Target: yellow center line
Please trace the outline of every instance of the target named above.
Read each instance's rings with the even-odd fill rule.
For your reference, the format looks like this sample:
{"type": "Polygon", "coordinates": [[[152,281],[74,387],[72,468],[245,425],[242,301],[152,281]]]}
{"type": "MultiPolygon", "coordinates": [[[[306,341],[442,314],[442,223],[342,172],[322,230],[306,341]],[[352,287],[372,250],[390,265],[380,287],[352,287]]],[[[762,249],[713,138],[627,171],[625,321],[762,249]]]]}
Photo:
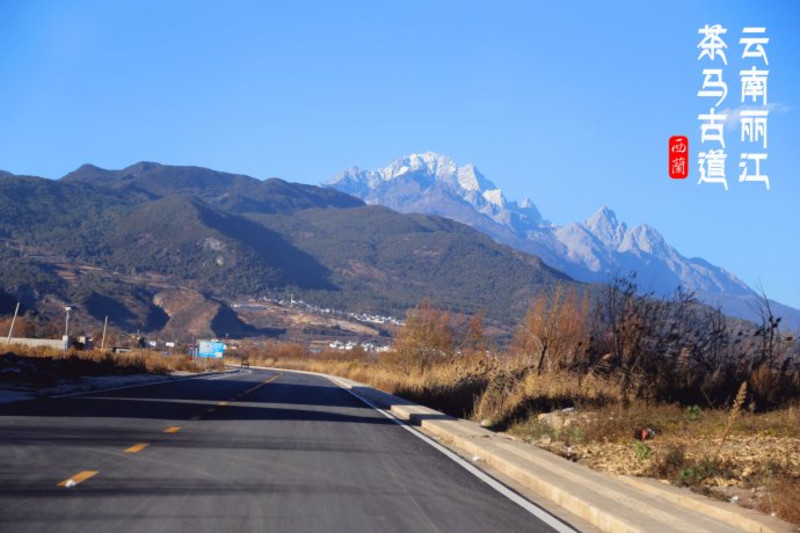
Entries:
{"type": "Polygon", "coordinates": [[[175,433],[177,432],[182,428],[175,426],[167,428],[163,431],[166,433],[175,433]]]}
{"type": "Polygon", "coordinates": [[[248,394],[267,384],[272,382],[279,378],[282,374],[278,373],[266,379],[261,383],[243,392],[242,395],[248,394]]]}
{"type": "Polygon", "coordinates": [[[98,471],[85,470],[87,471],[82,471],[67,479],[62,481],[57,484],[60,487],[66,487],[68,488],[76,485],[92,477],[98,473],[98,471]]]}
{"type": "Polygon", "coordinates": [[[125,453],[135,453],[139,452],[145,448],[149,446],[149,443],[138,443],[124,450],[125,453]]]}

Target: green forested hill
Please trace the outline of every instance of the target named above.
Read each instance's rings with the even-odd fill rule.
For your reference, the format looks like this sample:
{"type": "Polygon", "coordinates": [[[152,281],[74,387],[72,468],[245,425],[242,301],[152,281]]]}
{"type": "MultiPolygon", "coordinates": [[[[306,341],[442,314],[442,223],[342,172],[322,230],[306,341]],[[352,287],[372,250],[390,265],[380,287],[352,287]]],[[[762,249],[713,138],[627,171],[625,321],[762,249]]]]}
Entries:
{"type": "Polygon", "coordinates": [[[427,297],[445,307],[472,312],[483,310],[490,316],[507,322],[520,317],[528,301],[536,292],[557,282],[572,283],[566,276],[544,265],[538,258],[517,252],[464,225],[443,218],[419,215],[402,215],[383,207],[367,206],[353,209],[331,211],[305,210],[289,216],[263,215],[253,218],[279,233],[290,235],[295,245],[320,261],[329,271],[339,291],[313,291],[313,299],[331,306],[402,312],[427,297]]]}
{"type": "Polygon", "coordinates": [[[116,171],[103,170],[91,165],[85,165],[59,180],[66,183],[83,183],[125,192],[140,191],[158,197],[181,195],[197,197],[210,204],[235,213],[257,212],[262,213],[286,213],[301,209],[316,207],[325,208],[329,207],[344,208],[364,205],[361,200],[332,189],[299,184],[291,184],[279,179],[273,178],[262,181],[251,177],[226,173],[198,167],[184,166],[170,166],[147,162],[140,162],[125,169],[116,171]]]}
{"type": "Polygon", "coordinates": [[[96,319],[113,309],[124,326],[159,330],[166,320],[152,298],[158,291],[180,286],[219,300],[291,292],[309,301],[345,310],[401,314],[427,296],[437,305],[469,312],[484,311],[489,318],[508,323],[518,319],[527,300],[538,291],[559,281],[574,283],[536,258],[500,245],[467,226],[438,217],[402,215],[385,208],[365,205],[360,201],[333,190],[270,179],[265,181],[193,167],[173,167],[143,162],[116,172],[85,165],[59,181],[7,175],[0,176],[0,289],[23,300],[29,308],[43,310],[71,300],[96,319]]]}

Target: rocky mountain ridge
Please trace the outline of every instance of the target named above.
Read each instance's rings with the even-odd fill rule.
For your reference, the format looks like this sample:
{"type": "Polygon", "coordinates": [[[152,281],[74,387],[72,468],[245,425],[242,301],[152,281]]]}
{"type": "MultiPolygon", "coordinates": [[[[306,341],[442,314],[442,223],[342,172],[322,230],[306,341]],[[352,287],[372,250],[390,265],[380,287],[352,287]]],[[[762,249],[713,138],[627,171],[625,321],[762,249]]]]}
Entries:
{"type": "MultiPolygon", "coordinates": [[[[467,224],[487,234],[497,241],[542,258],[546,263],[578,280],[589,282],[603,282],[615,275],[636,272],[640,289],[666,297],[679,287],[694,292],[703,302],[718,307],[731,316],[753,320],[758,319],[758,303],[760,295],[732,273],[701,258],[687,258],[670,245],[656,229],[646,224],[630,227],[619,220],[613,210],[604,206],[583,221],[557,226],[548,222],[529,198],[519,202],[506,199],[501,189],[470,163],[459,167],[450,157],[430,152],[399,157],[385,167],[373,171],[351,168],[327,182],[328,187],[356,196],[369,204],[383,205],[404,213],[436,214],[467,224]]],[[[776,311],[785,316],[786,323],[800,329],[800,311],[772,301],[776,311]]]]}

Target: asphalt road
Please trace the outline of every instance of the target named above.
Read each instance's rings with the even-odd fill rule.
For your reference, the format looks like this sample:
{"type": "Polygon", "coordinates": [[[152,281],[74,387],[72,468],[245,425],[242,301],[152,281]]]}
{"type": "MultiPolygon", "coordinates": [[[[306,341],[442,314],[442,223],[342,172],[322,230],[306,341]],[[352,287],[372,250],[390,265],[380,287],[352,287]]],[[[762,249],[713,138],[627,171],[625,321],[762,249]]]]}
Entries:
{"type": "Polygon", "coordinates": [[[346,531],[350,532],[427,531],[551,531],[548,526],[415,436],[322,377],[293,373],[277,373],[253,370],[78,396],[0,405],[0,531],[117,532],[140,531],[346,531]]]}

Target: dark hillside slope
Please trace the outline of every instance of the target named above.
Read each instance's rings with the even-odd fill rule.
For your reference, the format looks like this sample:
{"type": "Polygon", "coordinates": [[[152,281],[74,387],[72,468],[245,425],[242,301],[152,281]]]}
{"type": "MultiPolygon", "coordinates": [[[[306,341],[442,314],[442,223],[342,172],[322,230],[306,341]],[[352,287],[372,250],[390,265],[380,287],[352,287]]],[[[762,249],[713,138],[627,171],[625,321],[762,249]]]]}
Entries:
{"type": "Polygon", "coordinates": [[[263,181],[247,176],[233,174],[192,166],[171,166],[147,162],[141,162],[121,170],[115,171],[101,169],[90,165],[85,165],[60,180],[66,183],[87,183],[95,186],[130,191],[143,191],[158,197],[164,197],[177,195],[194,196],[222,209],[237,213],[255,212],[262,213],[288,213],[299,209],[314,208],[344,208],[364,205],[362,201],[333,189],[290,183],[274,178],[263,181]]]}
{"type": "Polygon", "coordinates": [[[332,306],[401,313],[428,296],[435,304],[468,312],[483,311],[492,318],[513,322],[519,318],[529,300],[539,291],[551,288],[557,283],[579,286],[564,274],[548,267],[537,258],[515,251],[464,225],[443,218],[420,215],[402,215],[383,207],[369,206],[353,209],[332,211],[306,210],[291,216],[260,216],[256,218],[269,228],[290,236],[295,245],[316,258],[333,273],[331,278],[341,290],[333,293],[314,292],[312,298],[332,306]]]}
{"type": "MultiPolygon", "coordinates": [[[[489,318],[511,324],[519,320],[529,299],[557,283],[580,286],[563,274],[544,265],[538,258],[517,252],[460,223],[433,216],[399,214],[386,208],[370,206],[334,190],[273,180],[266,181],[194,167],[174,167],[141,162],[121,171],[109,171],[86,165],[59,181],[13,176],[0,176],[0,264],[0,288],[29,305],[58,313],[65,301],[77,304],[87,319],[111,315],[126,328],[158,328],[181,323],[160,309],[156,295],[169,291],[184,291],[216,302],[292,292],[310,302],[352,312],[368,311],[401,315],[428,296],[434,304],[468,312],[484,311],[489,318]]],[[[205,331],[205,324],[191,324],[198,331],[205,331]]]]}
{"type": "Polygon", "coordinates": [[[264,293],[272,288],[291,285],[301,288],[318,289],[333,288],[327,279],[328,272],[311,256],[294,248],[284,237],[250,220],[214,208],[197,199],[175,196],[143,204],[120,222],[110,242],[112,253],[111,266],[152,272],[189,282],[199,289],[226,296],[264,293]]]}

